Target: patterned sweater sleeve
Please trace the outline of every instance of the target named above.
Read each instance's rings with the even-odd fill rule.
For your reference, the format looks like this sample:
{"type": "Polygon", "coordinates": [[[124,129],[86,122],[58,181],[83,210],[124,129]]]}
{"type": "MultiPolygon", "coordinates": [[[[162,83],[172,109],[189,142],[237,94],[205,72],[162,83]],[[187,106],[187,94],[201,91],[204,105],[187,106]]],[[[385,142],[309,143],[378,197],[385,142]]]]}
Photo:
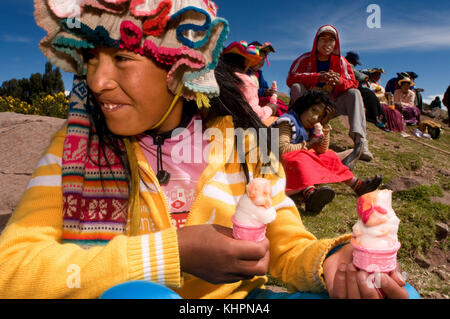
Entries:
{"type": "Polygon", "coordinates": [[[279,141],[280,153],[283,154],[300,150],[307,150],[306,146],[306,142],[301,143],[297,144],[292,144],[291,142],[292,138],[292,134],[291,125],[287,122],[282,122],[277,125],[273,127],[279,129],[279,141]]]}
{"type": "Polygon", "coordinates": [[[96,246],[86,249],[74,244],[61,244],[63,220],[62,216],[63,204],[61,182],[61,162],[65,133],[65,127],[55,135],[49,148],[35,170],[27,188],[9,222],[0,237],[0,298],[97,298],[109,288],[117,284],[132,280],[154,280],[171,287],[179,287],[181,284],[178,246],[176,230],[172,228],[149,234],[131,237],[123,235],[117,236],[104,246],[96,246]],[[157,273],[154,277],[153,272],[157,273]]]}

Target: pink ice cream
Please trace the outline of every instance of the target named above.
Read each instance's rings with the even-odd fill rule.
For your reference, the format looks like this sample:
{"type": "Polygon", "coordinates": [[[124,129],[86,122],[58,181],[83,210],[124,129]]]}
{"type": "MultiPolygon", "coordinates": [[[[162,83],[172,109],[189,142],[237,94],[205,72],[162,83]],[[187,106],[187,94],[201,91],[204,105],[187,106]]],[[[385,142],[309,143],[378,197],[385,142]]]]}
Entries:
{"type": "Polygon", "coordinates": [[[271,97],[270,99],[270,103],[273,104],[277,104],[278,102],[278,96],[275,92],[271,97]]]}
{"type": "Polygon", "coordinates": [[[272,206],[272,202],[271,198],[272,194],[272,188],[269,180],[261,178],[254,178],[247,186],[247,192],[240,200],[237,206],[234,218],[237,222],[243,225],[253,227],[259,227],[270,223],[276,219],[276,210],[272,206]]]}
{"type": "Polygon", "coordinates": [[[359,219],[353,228],[352,240],[352,244],[354,248],[353,257],[353,263],[359,268],[369,272],[389,272],[395,269],[396,266],[397,252],[401,245],[398,240],[397,235],[400,221],[392,208],[392,191],[388,190],[381,190],[363,195],[359,198],[357,208],[359,219]]]}
{"type": "Polygon", "coordinates": [[[276,105],[278,102],[278,97],[277,92],[276,94],[277,90],[277,82],[275,81],[273,81],[271,89],[274,91],[275,91],[275,93],[273,93],[270,99],[270,103],[276,105]]]}
{"type": "Polygon", "coordinates": [[[325,134],[323,132],[323,128],[321,124],[321,123],[316,123],[314,126],[314,133],[313,133],[315,137],[321,137],[325,134]]]}
{"type": "Polygon", "coordinates": [[[272,204],[271,195],[272,197],[272,188],[269,180],[261,178],[254,178],[247,187],[247,192],[242,196],[237,205],[236,212],[232,217],[233,225],[233,234],[234,238],[238,239],[256,241],[260,241],[264,239],[265,235],[266,225],[274,221],[276,217],[276,211],[272,204]]]}
{"type": "Polygon", "coordinates": [[[358,210],[359,220],[353,228],[353,242],[365,248],[378,249],[392,249],[398,245],[397,233],[400,222],[392,208],[392,191],[386,190],[382,190],[366,194],[359,198],[358,203],[358,210]]]}

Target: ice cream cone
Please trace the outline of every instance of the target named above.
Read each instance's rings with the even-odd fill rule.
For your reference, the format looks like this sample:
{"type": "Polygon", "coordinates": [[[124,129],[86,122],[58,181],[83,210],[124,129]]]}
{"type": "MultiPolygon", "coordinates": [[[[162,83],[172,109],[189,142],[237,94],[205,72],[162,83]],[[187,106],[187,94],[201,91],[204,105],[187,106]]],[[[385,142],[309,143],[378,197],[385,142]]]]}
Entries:
{"type": "Polygon", "coordinates": [[[369,273],[388,273],[396,269],[397,265],[397,253],[401,246],[401,244],[399,243],[391,249],[373,249],[365,248],[359,245],[352,240],[352,245],[354,249],[353,254],[353,262],[354,266],[369,273]]]}
{"type": "Polygon", "coordinates": [[[273,104],[277,104],[278,102],[278,96],[276,93],[272,95],[270,99],[270,103],[273,104]]]}
{"type": "Polygon", "coordinates": [[[267,226],[263,224],[259,227],[246,226],[237,222],[233,215],[231,219],[233,224],[233,236],[235,239],[242,240],[257,242],[260,242],[264,240],[267,226]]]}

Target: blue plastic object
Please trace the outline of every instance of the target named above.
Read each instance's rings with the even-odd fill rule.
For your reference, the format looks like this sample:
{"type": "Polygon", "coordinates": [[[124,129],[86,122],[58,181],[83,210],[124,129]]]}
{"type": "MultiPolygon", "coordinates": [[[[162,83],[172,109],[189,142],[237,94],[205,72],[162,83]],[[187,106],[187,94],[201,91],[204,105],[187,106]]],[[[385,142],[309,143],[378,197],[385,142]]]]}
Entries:
{"type": "Polygon", "coordinates": [[[138,281],[131,281],[114,286],[103,293],[100,297],[100,299],[182,299],[178,294],[166,287],[152,282],[138,281]]]}

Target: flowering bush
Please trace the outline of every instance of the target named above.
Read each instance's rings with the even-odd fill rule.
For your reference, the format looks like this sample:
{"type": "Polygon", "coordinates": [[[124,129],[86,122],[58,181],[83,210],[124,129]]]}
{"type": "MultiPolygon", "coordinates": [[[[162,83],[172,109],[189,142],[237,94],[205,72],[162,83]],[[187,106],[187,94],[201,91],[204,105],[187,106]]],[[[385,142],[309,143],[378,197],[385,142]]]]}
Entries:
{"type": "Polygon", "coordinates": [[[69,99],[65,95],[63,92],[60,92],[55,94],[38,97],[33,100],[31,105],[17,98],[9,97],[11,96],[3,97],[0,96],[0,112],[12,112],[29,115],[33,115],[48,116],[62,118],[67,118],[68,112],[69,99]]]}
{"type": "Polygon", "coordinates": [[[0,111],[3,112],[13,112],[30,115],[38,115],[38,110],[37,110],[31,105],[27,103],[22,101],[19,99],[8,96],[6,97],[1,97],[0,95],[0,111]]]}

